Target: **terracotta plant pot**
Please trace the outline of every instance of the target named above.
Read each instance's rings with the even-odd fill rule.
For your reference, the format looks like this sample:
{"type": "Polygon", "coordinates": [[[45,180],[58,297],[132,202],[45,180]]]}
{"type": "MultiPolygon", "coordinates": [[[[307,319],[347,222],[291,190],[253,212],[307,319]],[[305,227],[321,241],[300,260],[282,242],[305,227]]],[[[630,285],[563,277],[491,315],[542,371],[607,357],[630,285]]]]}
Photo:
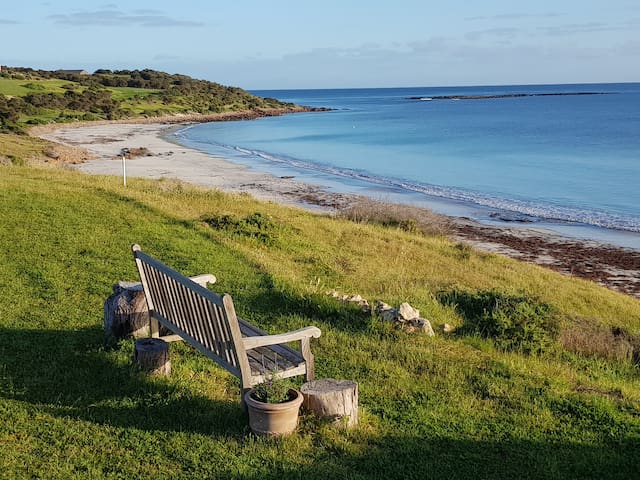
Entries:
{"type": "Polygon", "coordinates": [[[294,431],[297,425],[299,409],[303,401],[303,397],[302,393],[294,389],[289,390],[292,400],[282,403],[265,403],[257,400],[252,397],[253,388],[245,393],[244,399],[249,413],[249,424],[252,431],[257,435],[276,436],[288,435],[294,431]]]}

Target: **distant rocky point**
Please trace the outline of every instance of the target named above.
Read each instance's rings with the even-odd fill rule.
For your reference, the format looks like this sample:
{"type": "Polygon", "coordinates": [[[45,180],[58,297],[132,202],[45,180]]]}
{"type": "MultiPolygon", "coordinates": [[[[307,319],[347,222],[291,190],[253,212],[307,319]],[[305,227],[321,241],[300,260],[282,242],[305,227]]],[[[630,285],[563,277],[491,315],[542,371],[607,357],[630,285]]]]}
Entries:
{"type": "Polygon", "coordinates": [[[415,96],[405,98],[408,100],[431,101],[432,100],[468,100],[491,99],[513,98],[528,97],[555,96],[565,96],[588,95],[604,95],[611,94],[611,92],[559,92],[557,93],[519,93],[505,94],[483,95],[457,95],[435,96],[415,96]]]}

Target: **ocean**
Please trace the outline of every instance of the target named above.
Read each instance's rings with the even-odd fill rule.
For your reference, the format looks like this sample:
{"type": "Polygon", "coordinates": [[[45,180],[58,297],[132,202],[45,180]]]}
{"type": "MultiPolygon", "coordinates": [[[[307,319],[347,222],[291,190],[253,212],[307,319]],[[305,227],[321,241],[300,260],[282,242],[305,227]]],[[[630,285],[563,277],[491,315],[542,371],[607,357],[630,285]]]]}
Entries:
{"type": "Polygon", "coordinates": [[[445,214],[472,218],[487,224],[543,228],[573,237],[599,240],[640,250],[640,83],[626,84],[596,84],[466,87],[427,87],[405,88],[253,91],[255,95],[334,110],[264,118],[254,121],[208,123],[190,126],[174,133],[176,142],[267,172],[325,186],[331,191],[363,194],[377,199],[421,205],[445,214]]]}

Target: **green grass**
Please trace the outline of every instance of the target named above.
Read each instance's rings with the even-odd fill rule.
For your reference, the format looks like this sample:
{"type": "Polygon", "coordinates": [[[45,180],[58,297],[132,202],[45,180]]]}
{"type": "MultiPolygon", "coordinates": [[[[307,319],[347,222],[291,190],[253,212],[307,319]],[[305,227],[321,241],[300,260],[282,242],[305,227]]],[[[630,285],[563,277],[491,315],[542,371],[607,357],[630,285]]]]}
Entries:
{"type": "Polygon", "coordinates": [[[163,114],[185,113],[189,111],[186,107],[174,104],[165,104],[159,101],[152,101],[152,99],[147,99],[143,102],[133,101],[126,101],[121,104],[122,110],[132,115],[155,115],[159,112],[164,112],[163,114]]]}
{"type": "Polygon", "coordinates": [[[551,312],[560,331],[585,320],[604,327],[622,327],[631,335],[640,335],[640,303],[635,299],[537,267],[459,248],[444,238],[340,220],[167,181],[130,180],[124,189],[117,178],[83,175],[65,170],[6,166],[0,169],[0,478],[381,478],[635,478],[640,468],[640,374],[631,360],[614,361],[563,350],[551,329],[541,354],[526,354],[495,340],[512,326],[504,323],[503,309],[484,316],[477,306],[496,300],[511,305],[526,319],[551,312]],[[136,241],[144,250],[187,275],[212,272],[219,278],[215,290],[232,294],[239,314],[273,334],[313,324],[324,333],[313,345],[318,377],[351,379],[359,382],[361,418],[358,428],[343,433],[304,415],[297,434],[281,441],[252,437],[240,408],[237,380],[184,344],[171,345],[173,375],[153,380],[132,369],[133,341],[126,340],[109,349],[103,344],[102,307],[115,282],[137,278],[129,247],[136,241]],[[326,295],[333,288],[394,304],[408,300],[437,326],[448,323],[462,327],[456,334],[431,338],[403,333],[326,295]],[[466,327],[470,319],[498,322],[489,335],[466,327]]]}
{"type": "Polygon", "coordinates": [[[112,97],[116,100],[129,100],[144,99],[155,93],[159,92],[162,90],[154,89],[137,88],[129,87],[108,87],[107,89],[112,92],[112,97]]]}
{"type": "Polygon", "coordinates": [[[24,80],[4,78],[0,77],[0,93],[9,96],[23,96],[35,93],[51,93],[62,94],[66,91],[61,87],[64,85],[72,85],[75,83],[66,80],[50,79],[24,79],[24,80]]]}
{"type": "Polygon", "coordinates": [[[25,164],[32,160],[41,159],[45,154],[45,150],[49,144],[47,141],[34,137],[23,135],[10,134],[0,133],[0,158],[6,157],[16,164],[25,164]]]}

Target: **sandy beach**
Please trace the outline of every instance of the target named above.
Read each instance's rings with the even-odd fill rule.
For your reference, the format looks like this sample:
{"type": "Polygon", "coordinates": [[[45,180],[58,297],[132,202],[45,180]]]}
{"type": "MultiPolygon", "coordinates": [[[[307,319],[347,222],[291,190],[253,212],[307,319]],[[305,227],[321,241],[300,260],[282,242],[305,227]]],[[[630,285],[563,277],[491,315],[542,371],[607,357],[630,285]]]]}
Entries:
{"type": "MultiPolygon", "coordinates": [[[[126,161],[126,177],[163,178],[176,179],[207,188],[214,188],[229,192],[248,193],[260,200],[299,207],[311,210],[332,213],[354,201],[355,196],[328,192],[321,186],[307,184],[288,177],[283,178],[260,172],[168,141],[165,137],[176,125],[165,123],[104,123],[36,131],[31,133],[42,138],[88,151],[93,159],[73,166],[84,173],[123,176],[123,166],[119,152],[123,149],[147,149],[144,155],[126,161]]],[[[455,241],[466,243],[476,248],[533,263],[567,274],[591,280],[612,289],[640,298],[640,251],[617,247],[594,241],[584,241],[565,237],[541,230],[509,227],[502,228],[485,226],[468,219],[451,218],[450,237],[455,241]]]]}
{"type": "Polygon", "coordinates": [[[313,209],[321,208],[324,199],[328,204],[336,200],[335,196],[324,192],[322,188],[298,182],[290,178],[281,178],[254,170],[171,142],[164,138],[172,129],[179,128],[174,125],[159,123],[148,124],[138,123],[109,123],[78,127],[57,129],[47,133],[36,133],[39,137],[88,151],[93,160],[73,166],[84,173],[123,176],[123,166],[119,152],[123,149],[145,148],[149,152],[142,156],[126,160],[126,177],[139,177],[155,179],[166,178],[176,179],[207,188],[216,188],[229,192],[248,193],[258,199],[289,205],[301,205],[313,209]]]}

